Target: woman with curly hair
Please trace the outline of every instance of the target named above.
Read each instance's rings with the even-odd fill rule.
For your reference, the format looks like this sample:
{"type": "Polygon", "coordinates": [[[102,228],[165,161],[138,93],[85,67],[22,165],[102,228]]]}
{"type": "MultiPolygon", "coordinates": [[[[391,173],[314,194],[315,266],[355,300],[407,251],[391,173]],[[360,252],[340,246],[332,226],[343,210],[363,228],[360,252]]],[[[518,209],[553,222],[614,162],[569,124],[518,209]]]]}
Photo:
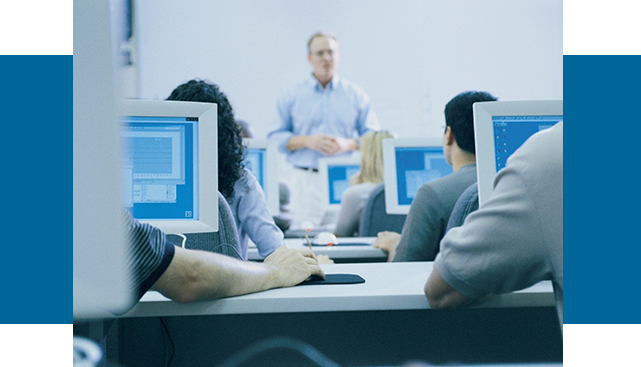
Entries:
{"type": "Polygon", "coordinates": [[[200,80],[190,80],[174,89],[167,100],[217,103],[218,129],[218,186],[221,193],[226,199],[233,213],[238,231],[242,258],[247,261],[249,237],[255,243],[261,256],[266,257],[283,244],[283,233],[275,224],[267,208],[264,192],[251,172],[243,166],[244,150],[239,129],[234,118],[233,110],[225,94],[219,89],[217,85],[200,80]]]}

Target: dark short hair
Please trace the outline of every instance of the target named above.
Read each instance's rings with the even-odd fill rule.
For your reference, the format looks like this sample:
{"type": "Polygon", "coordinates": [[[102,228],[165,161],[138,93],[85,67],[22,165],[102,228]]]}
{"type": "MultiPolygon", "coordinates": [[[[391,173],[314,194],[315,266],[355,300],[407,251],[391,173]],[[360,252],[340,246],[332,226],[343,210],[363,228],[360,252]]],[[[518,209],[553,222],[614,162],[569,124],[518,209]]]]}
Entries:
{"type": "Polygon", "coordinates": [[[458,146],[465,151],[475,154],[475,143],[473,117],[473,105],[475,102],[490,101],[495,101],[498,99],[487,92],[473,91],[467,91],[459,94],[450,100],[445,107],[445,114],[446,128],[448,125],[451,129],[458,146]]]}
{"type": "Polygon", "coordinates": [[[217,125],[218,135],[218,182],[219,190],[225,198],[231,199],[234,195],[234,184],[242,177],[243,159],[244,152],[239,128],[235,121],[232,107],[228,100],[226,95],[221,91],[217,85],[200,80],[193,79],[175,88],[167,99],[168,100],[216,103],[218,121],[217,125]]]}

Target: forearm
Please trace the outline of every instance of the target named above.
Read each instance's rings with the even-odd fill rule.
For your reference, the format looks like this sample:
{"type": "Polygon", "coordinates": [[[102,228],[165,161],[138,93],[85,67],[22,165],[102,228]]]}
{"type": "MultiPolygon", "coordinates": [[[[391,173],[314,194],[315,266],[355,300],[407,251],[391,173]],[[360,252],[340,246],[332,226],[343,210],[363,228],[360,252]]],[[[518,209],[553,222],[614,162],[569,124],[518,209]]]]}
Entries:
{"type": "Polygon", "coordinates": [[[297,136],[293,136],[287,141],[286,148],[291,152],[304,148],[312,149],[327,155],[334,155],[341,152],[353,151],[358,149],[358,142],[352,138],[343,138],[321,134],[315,134],[317,135],[297,136]]]}
{"type": "Polygon", "coordinates": [[[257,292],[280,286],[280,284],[277,280],[277,269],[273,266],[262,263],[237,261],[220,261],[220,255],[213,258],[206,258],[207,264],[205,264],[200,282],[196,284],[195,294],[201,299],[207,299],[214,295],[216,298],[233,296],[257,292]]]}
{"type": "Polygon", "coordinates": [[[277,269],[273,266],[260,263],[238,261],[219,254],[201,251],[188,251],[181,248],[176,248],[176,253],[172,262],[169,267],[152,288],[162,293],[166,296],[178,302],[189,302],[199,300],[220,298],[261,291],[279,286],[277,278],[277,269]]]}
{"type": "Polygon", "coordinates": [[[436,269],[435,266],[429,278],[424,287],[425,294],[432,309],[443,309],[463,307],[472,304],[475,300],[460,293],[446,282],[445,282],[436,269]]]}
{"type": "Polygon", "coordinates": [[[295,151],[307,147],[307,145],[309,137],[307,136],[293,136],[287,141],[286,148],[290,151],[295,151]]]}

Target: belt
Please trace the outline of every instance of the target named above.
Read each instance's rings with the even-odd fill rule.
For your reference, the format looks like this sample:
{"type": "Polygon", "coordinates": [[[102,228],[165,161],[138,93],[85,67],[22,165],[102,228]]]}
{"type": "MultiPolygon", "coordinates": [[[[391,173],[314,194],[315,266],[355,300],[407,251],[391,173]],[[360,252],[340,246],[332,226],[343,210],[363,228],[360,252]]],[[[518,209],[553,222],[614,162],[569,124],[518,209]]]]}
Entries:
{"type": "Polygon", "coordinates": [[[304,167],[294,166],[295,168],[303,170],[315,172],[317,173],[318,171],[318,169],[314,168],[304,167]]]}

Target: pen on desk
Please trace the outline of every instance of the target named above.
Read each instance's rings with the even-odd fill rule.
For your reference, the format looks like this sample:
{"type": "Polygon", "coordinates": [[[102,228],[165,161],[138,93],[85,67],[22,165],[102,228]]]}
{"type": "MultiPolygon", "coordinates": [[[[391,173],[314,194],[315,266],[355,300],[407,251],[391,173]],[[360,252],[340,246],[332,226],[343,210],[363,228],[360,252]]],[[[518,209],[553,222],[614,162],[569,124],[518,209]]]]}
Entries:
{"type": "Polygon", "coordinates": [[[312,247],[309,239],[307,234],[305,234],[305,239],[306,237],[307,244],[310,250],[313,253],[312,247]]]}

